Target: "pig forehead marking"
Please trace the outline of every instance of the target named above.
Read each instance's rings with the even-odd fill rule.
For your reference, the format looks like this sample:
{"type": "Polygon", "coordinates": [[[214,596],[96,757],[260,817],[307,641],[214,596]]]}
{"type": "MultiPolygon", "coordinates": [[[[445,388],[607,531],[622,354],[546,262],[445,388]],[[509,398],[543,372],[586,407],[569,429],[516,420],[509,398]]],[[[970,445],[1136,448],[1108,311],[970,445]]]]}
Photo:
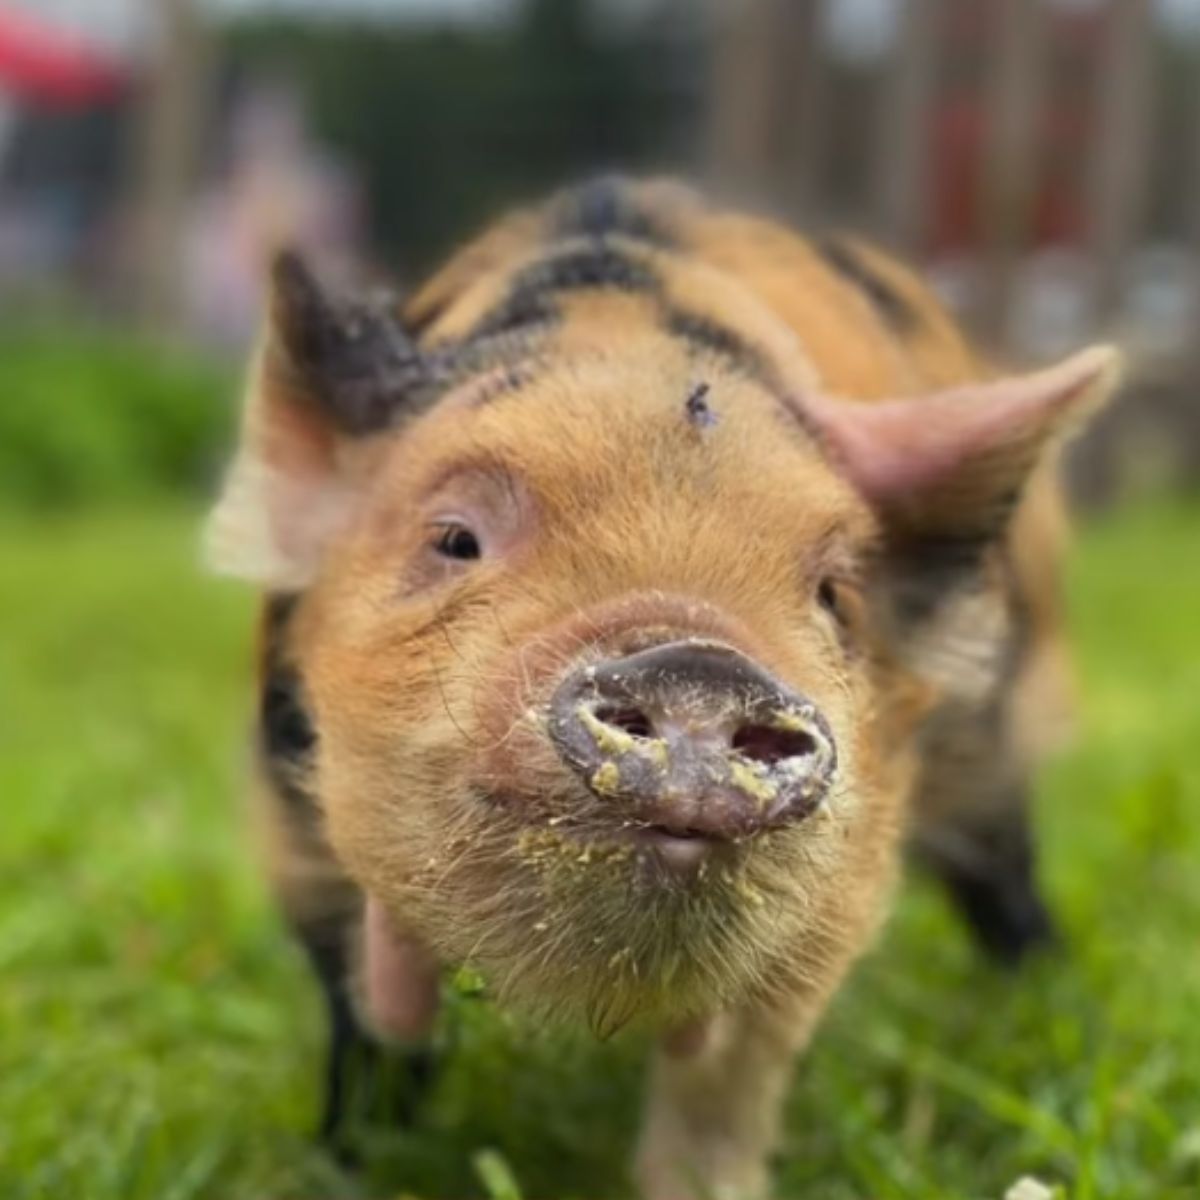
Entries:
{"type": "Polygon", "coordinates": [[[520,265],[497,303],[484,313],[462,341],[464,354],[489,341],[500,352],[519,354],[535,336],[548,333],[565,318],[559,298],[573,292],[606,290],[644,297],[650,303],[649,319],[698,355],[718,356],[726,366],[771,388],[778,386],[766,355],[727,325],[680,305],[667,294],[673,268],[690,257],[661,212],[650,213],[624,179],[609,174],[592,180],[559,196],[548,208],[541,231],[542,242],[533,259],[520,265]]]}
{"type": "MultiPolygon", "coordinates": [[[[669,300],[660,267],[669,271],[671,254],[657,260],[630,253],[624,248],[602,239],[588,246],[550,247],[545,256],[522,268],[498,304],[482,316],[463,342],[462,355],[495,365],[497,358],[521,359],[553,344],[546,340],[565,317],[557,298],[572,292],[611,290],[648,299],[651,305],[646,323],[685,345],[696,358],[717,359],[726,370],[753,380],[774,394],[781,392],[780,380],[765,353],[728,325],[669,300]]],[[[494,392],[493,399],[503,394],[506,389],[494,392]]]]}
{"type": "Polygon", "coordinates": [[[779,391],[779,382],[764,353],[726,325],[706,316],[679,307],[671,307],[663,315],[663,325],[670,335],[683,341],[693,353],[713,356],[736,373],[757,381],[774,394],[779,391]]]}
{"type": "Polygon", "coordinates": [[[573,294],[620,294],[645,300],[645,326],[682,345],[695,361],[691,384],[704,377],[703,366],[709,364],[759,385],[776,400],[781,416],[790,427],[811,441],[811,431],[792,402],[773,358],[736,326],[690,306],[685,299],[671,294],[670,284],[678,267],[687,265],[692,256],[660,213],[648,214],[620,178],[603,177],[559,197],[543,218],[540,248],[513,271],[499,298],[458,342],[441,351],[459,361],[453,384],[464,384],[473,378],[490,380],[486,386],[476,386],[469,407],[487,406],[518,391],[555,361],[555,332],[573,320],[592,321],[594,317],[574,317],[561,301],[573,294]]]}
{"type": "MultiPolygon", "coordinates": [[[[738,225],[727,229],[717,214],[689,189],[642,183],[613,174],[599,176],[555,195],[537,210],[527,210],[506,238],[482,242],[477,269],[451,271],[433,313],[442,313],[479,283],[487,307],[466,330],[430,349],[452,364],[431,401],[479,375],[491,374],[489,387],[477,389],[480,403],[488,403],[520,389],[515,376],[502,377],[505,369],[519,364],[524,383],[554,363],[557,335],[564,327],[603,337],[603,317],[576,315],[563,301],[569,293],[620,293],[638,298],[648,331],[657,327],[683,343],[700,364],[714,363],[761,384],[774,396],[788,425],[821,445],[794,394],[795,385],[821,385],[803,347],[782,347],[769,328],[756,323],[774,307],[748,287],[745,315],[732,301],[715,304],[719,317],[702,297],[721,294],[721,275],[736,283],[743,274],[720,250],[722,239],[743,237],[738,225]]],[[[807,239],[808,253],[795,259],[801,272],[814,269],[861,299],[865,335],[876,339],[880,330],[906,345],[930,326],[920,296],[886,256],[842,234],[822,234],[807,239]]]]}
{"type": "Polygon", "coordinates": [[[521,268],[499,304],[483,316],[468,336],[469,341],[555,322],[562,315],[554,302],[555,294],[584,289],[611,288],[625,292],[658,295],[662,289],[662,281],[650,266],[604,239],[581,245],[569,242],[567,249],[553,245],[548,254],[521,268]]]}
{"type": "Polygon", "coordinates": [[[921,316],[916,307],[873,267],[859,249],[847,237],[827,236],[815,240],[813,244],[817,252],[830,268],[852,286],[858,289],[887,325],[897,333],[903,335],[911,334],[921,326],[921,316]]]}

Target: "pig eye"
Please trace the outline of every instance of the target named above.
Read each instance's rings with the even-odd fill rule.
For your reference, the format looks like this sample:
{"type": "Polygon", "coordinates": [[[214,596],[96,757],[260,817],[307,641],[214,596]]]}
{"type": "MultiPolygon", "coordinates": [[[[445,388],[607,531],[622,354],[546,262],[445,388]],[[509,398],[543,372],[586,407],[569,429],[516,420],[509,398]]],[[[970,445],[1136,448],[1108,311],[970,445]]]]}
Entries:
{"type": "Polygon", "coordinates": [[[846,619],[842,604],[841,591],[836,581],[830,577],[824,577],[819,582],[816,594],[817,601],[821,608],[840,623],[846,619]]]}
{"type": "Polygon", "coordinates": [[[478,538],[474,532],[464,525],[455,523],[448,523],[440,527],[434,546],[438,554],[446,558],[461,561],[469,561],[478,560],[482,554],[482,549],[478,538]]]}

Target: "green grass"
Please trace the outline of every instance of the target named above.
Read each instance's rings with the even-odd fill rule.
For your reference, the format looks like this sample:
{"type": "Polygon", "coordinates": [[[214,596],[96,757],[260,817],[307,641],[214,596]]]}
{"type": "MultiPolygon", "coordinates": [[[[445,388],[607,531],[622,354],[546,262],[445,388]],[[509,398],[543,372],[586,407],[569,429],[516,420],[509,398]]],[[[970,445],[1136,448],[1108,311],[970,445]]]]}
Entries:
{"type": "Polygon", "coordinates": [[[153,343],[115,327],[90,323],[69,311],[19,312],[6,308],[0,321],[0,499],[5,506],[67,510],[101,502],[129,503],[189,489],[195,494],[208,489],[227,445],[237,379],[230,369],[182,348],[153,343]]]}
{"type": "MultiPolygon", "coordinates": [[[[358,1192],[310,1148],[320,1041],[318,998],[265,897],[240,804],[248,673],[249,597],[195,572],[193,516],[169,511],[0,521],[0,1197],[161,1200],[484,1195],[542,1197],[618,1195],[638,1097],[637,1048],[545,1040],[471,1000],[458,1003],[445,1026],[448,1071],[413,1132],[380,1138],[371,1179],[358,1192]]],[[[1072,593],[1082,654],[1084,729],[1078,748],[1044,774],[1039,805],[1048,890],[1068,933],[1068,950],[1011,979],[980,964],[934,890],[914,880],[884,941],[840,998],[798,1078],[790,1106],[779,1192],[831,1200],[997,1197],[1023,1172],[1063,1184],[1074,1200],[1200,1196],[1200,508],[1174,503],[1132,510],[1088,534],[1073,561],[1072,593]]]]}

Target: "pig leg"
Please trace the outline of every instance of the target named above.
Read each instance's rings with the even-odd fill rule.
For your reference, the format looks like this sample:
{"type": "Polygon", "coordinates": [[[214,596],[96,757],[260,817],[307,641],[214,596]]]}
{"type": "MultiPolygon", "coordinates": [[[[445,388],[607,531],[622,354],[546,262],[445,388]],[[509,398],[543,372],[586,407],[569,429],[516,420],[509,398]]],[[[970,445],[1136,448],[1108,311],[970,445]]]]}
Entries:
{"type": "Polygon", "coordinates": [[[1004,802],[965,824],[938,828],[918,839],[919,851],[945,885],[953,901],[981,948],[998,962],[1014,965],[1038,948],[1056,940],[1053,920],[1040,894],[1036,873],[1036,857],[1025,786],[1017,782],[1007,787],[1004,802]]]}
{"type": "Polygon", "coordinates": [[[343,1165],[353,1165],[356,1157],[352,1146],[354,1130],[365,1124],[409,1124],[413,1119],[418,1105],[433,1076],[434,1061],[432,1051],[425,1045],[399,1046],[384,1044],[365,1029],[358,1016],[351,993],[350,928],[344,923],[310,921],[295,928],[321,986],[325,1001],[328,1025],[323,1107],[318,1130],[320,1140],[343,1165]]]}
{"type": "Polygon", "coordinates": [[[317,740],[299,676],[288,656],[287,632],[296,599],[280,596],[269,600],[264,610],[262,633],[263,681],[259,727],[260,775],[255,792],[257,824],[278,902],[308,957],[324,996],[329,1024],[320,1138],[343,1163],[351,1160],[350,1136],[359,1124],[409,1120],[432,1071],[432,1056],[425,1043],[436,1000],[437,969],[413,946],[406,952],[403,939],[382,935],[379,921],[370,921],[370,908],[336,861],[325,834],[313,778],[313,750],[317,740]],[[360,1009],[355,986],[356,977],[365,984],[366,1000],[360,1009]],[[364,1010],[375,1032],[369,1031],[359,1013],[364,1010]],[[384,1045],[392,1039],[404,1045],[384,1045]]]}
{"type": "Polygon", "coordinates": [[[781,1106],[791,1077],[793,1057],[807,1041],[822,1006],[809,996],[808,1003],[787,1011],[750,1004],[664,1038],[651,1065],[649,1095],[635,1166],[636,1181],[644,1200],[753,1200],[767,1193],[769,1157],[777,1140],[781,1106]]]}
{"type": "Polygon", "coordinates": [[[935,735],[930,758],[923,816],[918,809],[917,847],[942,881],[979,945],[997,961],[1014,965],[1031,952],[1055,940],[1054,922],[1039,892],[1036,874],[1036,848],[1030,813],[1031,779],[1039,761],[1062,745],[1071,731],[1074,691],[1065,639],[1060,567],[1066,544],[1067,524],[1052,462],[1028,484],[1026,499],[1015,515],[1005,555],[1011,575],[1009,609],[1013,622],[1002,681],[991,702],[959,722],[952,717],[940,742],[935,735]]]}
{"type": "Polygon", "coordinates": [[[343,1142],[355,1106],[352,1101],[358,1077],[373,1074],[379,1057],[379,1047],[359,1026],[348,991],[349,966],[345,930],[314,923],[296,930],[320,985],[325,1002],[328,1026],[322,1111],[317,1136],[340,1157],[345,1157],[343,1142]]]}
{"type": "Polygon", "coordinates": [[[919,860],[941,880],[980,947],[998,962],[1014,964],[1037,947],[1053,940],[1053,923],[1038,890],[1029,802],[1031,777],[1037,757],[1014,716],[1014,691],[1005,685],[979,705],[948,706],[929,724],[924,735],[922,769],[914,796],[913,847],[919,860]]]}
{"type": "Polygon", "coordinates": [[[432,1001],[436,999],[436,971],[431,968],[414,974],[421,987],[404,988],[405,962],[389,942],[371,966],[369,951],[374,940],[360,892],[339,868],[327,844],[312,805],[302,793],[275,786],[258,790],[260,824],[276,897],[294,935],[304,949],[324,996],[328,1026],[323,1105],[317,1135],[343,1165],[353,1163],[353,1134],[359,1126],[410,1121],[433,1072],[433,1057],[424,1034],[432,1020],[432,1001]],[[365,984],[365,1003],[359,1003],[358,984],[365,984]]]}

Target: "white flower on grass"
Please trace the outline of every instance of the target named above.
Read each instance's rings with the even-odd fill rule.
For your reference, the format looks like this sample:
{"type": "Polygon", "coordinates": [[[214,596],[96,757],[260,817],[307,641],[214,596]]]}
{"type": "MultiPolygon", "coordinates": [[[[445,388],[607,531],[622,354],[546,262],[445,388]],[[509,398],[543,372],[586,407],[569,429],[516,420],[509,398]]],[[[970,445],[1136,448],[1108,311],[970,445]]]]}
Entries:
{"type": "Polygon", "coordinates": [[[1005,1194],[1004,1200],[1054,1200],[1054,1191],[1047,1185],[1031,1177],[1023,1177],[1014,1184],[1005,1194]]]}

